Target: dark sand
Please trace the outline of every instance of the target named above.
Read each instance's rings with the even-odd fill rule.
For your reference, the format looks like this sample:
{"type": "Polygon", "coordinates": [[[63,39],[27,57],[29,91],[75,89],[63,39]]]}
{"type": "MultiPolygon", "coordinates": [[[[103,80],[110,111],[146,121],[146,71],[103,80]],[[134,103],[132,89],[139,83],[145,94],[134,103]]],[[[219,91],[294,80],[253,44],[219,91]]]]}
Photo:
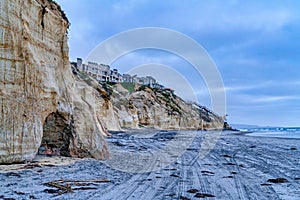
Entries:
{"type": "MultiPolygon", "coordinates": [[[[35,163],[19,165],[0,165],[0,199],[10,198],[15,199],[112,199],[120,200],[125,199],[197,199],[201,198],[214,199],[300,199],[300,140],[294,139],[289,139],[254,137],[226,132],[222,134],[215,147],[203,160],[199,156],[199,150],[206,132],[198,132],[194,141],[184,152],[182,156],[178,157],[169,152],[173,161],[170,165],[163,157],[156,156],[158,150],[164,148],[175,137],[173,132],[161,132],[157,135],[153,131],[143,132],[143,137],[136,132],[124,133],[114,133],[112,138],[108,139],[112,153],[113,161],[99,161],[91,159],[77,159],[54,157],[38,157],[35,163]],[[129,160],[133,157],[129,157],[128,164],[114,155],[119,151],[135,155],[135,153],[152,155],[151,159],[155,158],[161,165],[160,169],[154,164],[150,167],[152,160],[138,161],[146,158],[137,156],[137,160],[129,160]],[[63,189],[58,189],[43,183],[51,182],[59,180],[69,180],[74,182],[56,182],[59,184],[71,187],[72,191],[67,192],[63,189]],[[146,173],[135,173],[129,170],[133,168],[141,172],[146,169],[146,173]],[[113,168],[122,168],[122,172],[113,168]],[[132,167],[129,163],[135,163],[132,167]],[[106,165],[111,164],[112,168],[106,165]]],[[[186,132],[179,140],[189,140],[190,132],[186,132]]]]}

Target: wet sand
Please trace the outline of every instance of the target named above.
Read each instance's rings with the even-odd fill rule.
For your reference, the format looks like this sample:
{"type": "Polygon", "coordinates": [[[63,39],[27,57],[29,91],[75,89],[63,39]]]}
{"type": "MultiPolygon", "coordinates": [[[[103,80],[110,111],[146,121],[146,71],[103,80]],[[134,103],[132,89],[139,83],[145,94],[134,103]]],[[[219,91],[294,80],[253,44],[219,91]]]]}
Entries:
{"type": "MultiPolygon", "coordinates": [[[[146,168],[150,172],[140,173],[129,172],[124,165],[118,165],[124,170],[118,171],[112,161],[99,161],[91,159],[76,159],[60,157],[38,157],[34,163],[18,165],[0,165],[0,198],[23,199],[122,199],[195,199],[203,198],[218,199],[299,199],[300,195],[300,140],[294,139],[255,137],[242,134],[234,134],[226,131],[222,134],[215,147],[207,156],[201,159],[198,153],[206,134],[211,132],[198,132],[191,144],[180,157],[173,156],[172,163],[165,166],[166,160],[160,160],[156,158],[161,164],[161,168],[153,167],[154,171],[147,166],[143,166],[146,162],[131,161],[141,164],[141,169],[146,168]],[[49,184],[53,182],[66,187],[61,189],[49,184]]],[[[113,137],[108,138],[113,158],[116,152],[146,154],[156,155],[156,151],[166,146],[175,136],[176,132],[159,132],[152,130],[143,133],[142,138],[139,132],[132,131],[128,133],[113,133],[113,137]]],[[[179,139],[183,141],[189,139],[189,132],[179,139]]]]}

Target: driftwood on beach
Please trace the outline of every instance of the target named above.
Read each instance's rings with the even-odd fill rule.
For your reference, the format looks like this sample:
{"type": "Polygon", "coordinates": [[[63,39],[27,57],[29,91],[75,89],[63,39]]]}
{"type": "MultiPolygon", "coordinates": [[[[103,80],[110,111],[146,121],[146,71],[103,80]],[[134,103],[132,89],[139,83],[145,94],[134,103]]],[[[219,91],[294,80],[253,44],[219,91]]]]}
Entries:
{"type": "Polygon", "coordinates": [[[44,185],[51,187],[57,188],[57,190],[53,190],[45,189],[44,191],[48,193],[56,193],[59,195],[66,193],[73,193],[75,189],[76,190],[93,190],[98,188],[92,187],[87,187],[85,186],[89,186],[93,183],[106,183],[111,181],[107,179],[95,179],[93,180],[60,180],[44,183],[44,185]],[[81,187],[75,187],[77,186],[83,186],[81,187]],[[72,187],[73,185],[73,189],[72,187]]]}

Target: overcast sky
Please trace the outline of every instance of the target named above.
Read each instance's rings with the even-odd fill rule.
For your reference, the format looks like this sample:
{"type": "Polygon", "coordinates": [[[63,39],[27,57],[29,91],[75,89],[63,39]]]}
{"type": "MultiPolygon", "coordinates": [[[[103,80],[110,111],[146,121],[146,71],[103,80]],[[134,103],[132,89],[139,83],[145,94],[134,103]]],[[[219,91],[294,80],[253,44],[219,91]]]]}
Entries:
{"type": "MultiPolygon", "coordinates": [[[[280,126],[300,126],[300,5],[300,1],[262,0],[245,1],[231,0],[224,1],[218,0],[207,1],[197,0],[168,0],[164,1],[148,0],[129,0],[123,1],[101,0],[57,0],[67,15],[71,23],[69,34],[70,59],[74,61],[78,57],[84,58],[99,44],[110,37],[123,31],[135,28],[150,27],[161,27],[176,30],[192,38],[203,46],[216,64],[222,76],[226,90],[228,119],[230,123],[235,123],[280,126]]],[[[179,57],[170,53],[154,50],[145,50],[128,54],[113,63],[113,67],[118,69],[122,72],[132,71],[136,73],[143,71],[152,74],[150,70],[139,70],[136,66],[149,67],[148,63],[159,63],[161,68],[174,70],[174,76],[167,77],[160,74],[154,75],[159,82],[178,90],[177,93],[187,99],[195,100],[186,91],[192,91],[200,103],[210,107],[210,98],[204,83],[201,78],[197,78],[191,66],[179,57]],[[182,84],[174,78],[175,74],[183,74],[182,84]],[[184,89],[191,86],[192,89],[184,89]]],[[[157,70],[157,66],[152,69],[157,70]]]]}

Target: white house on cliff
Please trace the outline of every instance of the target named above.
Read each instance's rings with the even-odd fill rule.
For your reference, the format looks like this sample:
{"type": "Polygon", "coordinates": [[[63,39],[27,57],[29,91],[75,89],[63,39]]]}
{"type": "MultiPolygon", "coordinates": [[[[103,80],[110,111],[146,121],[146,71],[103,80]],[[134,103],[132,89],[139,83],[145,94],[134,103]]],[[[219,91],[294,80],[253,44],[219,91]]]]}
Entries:
{"type": "Polygon", "coordinates": [[[136,75],[131,76],[130,74],[125,74],[121,75],[117,69],[115,69],[111,70],[109,65],[94,63],[96,62],[88,62],[88,64],[84,64],[81,58],[77,58],[77,63],[73,63],[76,65],[77,69],[81,71],[86,73],[100,82],[117,82],[115,83],[122,82],[128,82],[137,83],[143,85],[147,85],[154,88],[158,88],[162,89],[163,86],[157,83],[156,79],[150,76],[143,77],[139,77],[136,75]]]}

